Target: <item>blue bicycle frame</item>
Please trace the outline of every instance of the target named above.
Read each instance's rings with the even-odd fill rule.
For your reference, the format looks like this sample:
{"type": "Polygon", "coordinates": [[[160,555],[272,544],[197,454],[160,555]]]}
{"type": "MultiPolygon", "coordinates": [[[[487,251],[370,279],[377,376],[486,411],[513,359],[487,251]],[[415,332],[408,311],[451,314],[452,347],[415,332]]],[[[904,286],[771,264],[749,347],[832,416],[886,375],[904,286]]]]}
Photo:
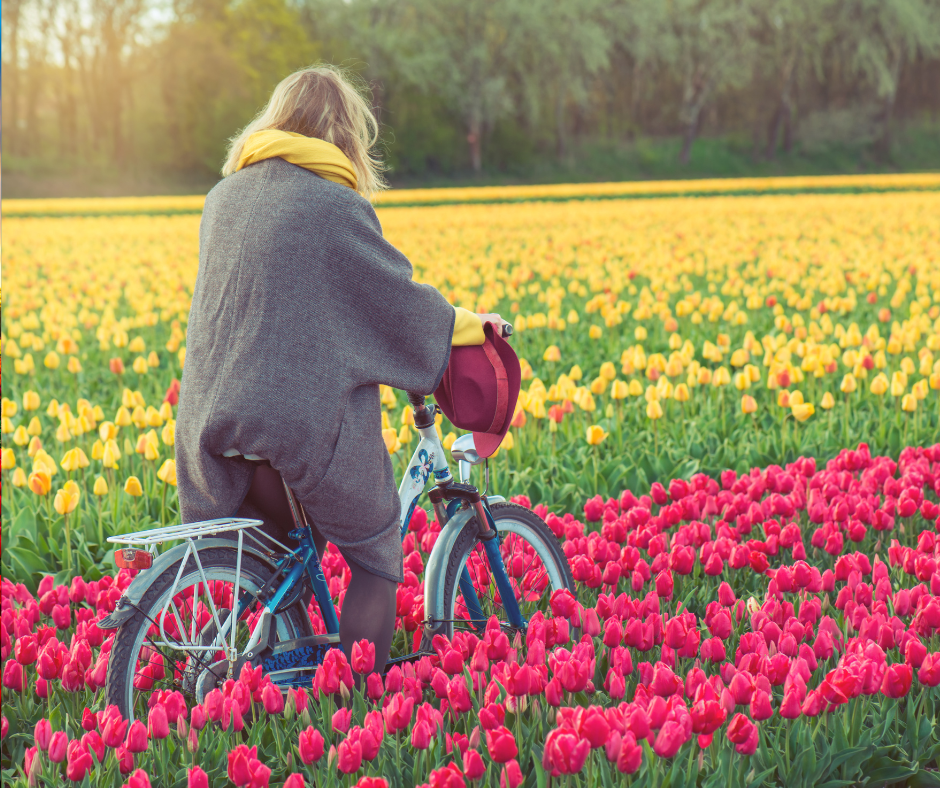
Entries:
{"type": "MultiPolygon", "coordinates": [[[[288,536],[300,542],[298,549],[280,559],[279,566],[290,565],[287,574],[265,605],[266,610],[272,613],[307,572],[328,636],[339,636],[339,621],[309,526],[292,530],[288,536]]],[[[421,437],[399,488],[401,507],[400,529],[403,541],[418,502],[432,476],[438,488],[445,489],[454,481],[447,462],[445,451],[433,423],[430,427],[416,428],[421,437]]],[[[498,537],[481,539],[491,571],[507,615],[509,625],[524,631],[527,623],[520,610],[501,555],[498,537]]],[[[468,569],[465,565],[458,582],[472,625],[481,632],[487,621],[468,569]]],[[[441,526],[456,512],[458,502],[454,501],[445,510],[442,506],[436,510],[441,526]]],[[[497,534],[496,524],[484,498],[480,509],[486,516],[488,527],[497,534]]],[[[240,598],[237,619],[241,617],[253,600],[250,594],[240,598]]],[[[334,637],[326,647],[339,647],[338,640],[334,637]]]]}

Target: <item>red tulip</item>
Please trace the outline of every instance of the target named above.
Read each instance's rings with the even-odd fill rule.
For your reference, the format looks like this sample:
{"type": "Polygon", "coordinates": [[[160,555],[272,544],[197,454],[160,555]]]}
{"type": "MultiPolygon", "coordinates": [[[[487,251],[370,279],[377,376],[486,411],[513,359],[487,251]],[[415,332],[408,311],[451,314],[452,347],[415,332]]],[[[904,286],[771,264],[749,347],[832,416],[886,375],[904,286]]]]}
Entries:
{"type": "Polygon", "coordinates": [[[406,697],[400,693],[395,693],[383,710],[383,714],[386,730],[389,734],[393,735],[406,728],[410,725],[414,706],[414,699],[411,697],[406,697]]]}
{"type": "Polygon", "coordinates": [[[633,774],[638,770],[641,764],[643,755],[643,750],[641,746],[637,744],[637,740],[631,731],[626,731],[622,738],[621,746],[617,761],[617,770],[624,774],[633,774]]]}
{"type": "Polygon", "coordinates": [[[516,757],[518,751],[515,740],[511,731],[503,725],[493,730],[489,730],[485,732],[488,753],[493,760],[498,763],[505,763],[511,759],[516,757]]]}
{"type": "Polygon", "coordinates": [[[147,751],[149,745],[147,728],[138,720],[134,720],[128,731],[125,745],[130,753],[135,753],[147,751]]]}
{"type": "Polygon", "coordinates": [[[429,723],[423,720],[419,720],[412,729],[411,744],[415,749],[425,750],[429,747],[433,733],[432,729],[429,723]]]}
{"type": "Polygon", "coordinates": [[[169,736],[169,723],[165,707],[161,704],[157,703],[150,709],[148,717],[148,727],[150,737],[157,739],[163,739],[169,736]]]}
{"type": "Polygon", "coordinates": [[[299,734],[298,747],[301,761],[306,765],[319,761],[324,753],[324,739],[320,731],[311,726],[299,734]]]}
{"type": "Polygon", "coordinates": [[[360,768],[363,757],[362,746],[359,741],[355,741],[350,738],[345,738],[339,745],[337,749],[337,768],[342,772],[348,774],[356,771],[360,768]]]}
{"type": "Polygon", "coordinates": [[[367,674],[372,672],[375,664],[375,648],[374,644],[367,640],[363,639],[354,643],[351,650],[351,662],[352,670],[360,674],[367,674]]]}
{"type": "Polygon", "coordinates": [[[770,694],[765,690],[757,689],[752,695],[750,703],[750,714],[752,719],[756,721],[760,721],[771,718],[774,712],[772,707],[770,694]]]}
{"type": "Polygon", "coordinates": [[[262,701],[266,713],[270,715],[280,715],[284,709],[284,698],[280,688],[268,682],[261,691],[262,701]]]}
{"type": "Polygon", "coordinates": [[[306,784],[303,775],[298,773],[295,773],[288,776],[284,783],[283,788],[306,788],[306,784]]]}
{"type": "Polygon", "coordinates": [[[109,707],[115,710],[109,714],[107,708],[104,713],[106,715],[103,720],[99,717],[99,723],[103,725],[101,729],[102,738],[106,746],[112,748],[116,748],[122,745],[129,725],[128,721],[122,719],[117,711],[116,707],[109,707]]]}
{"type": "Polygon", "coordinates": [[[501,771],[500,778],[500,788],[517,788],[523,781],[523,777],[520,766],[516,760],[512,759],[506,763],[501,771]]]}
{"type": "Polygon", "coordinates": [[[332,716],[331,725],[334,731],[339,731],[343,733],[348,733],[352,720],[352,709],[340,707],[332,716]]]}
{"type": "Polygon", "coordinates": [[[907,695],[912,683],[913,670],[910,665],[900,663],[896,663],[891,665],[887,668],[881,688],[882,693],[886,696],[892,698],[898,698],[907,695]]]}
{"type": "Polygon", "coordinates": [[[149,779],[149,775],[142,769],[136,769],[130,776],[127,784],[127,788],[151,788],[151,784],[149,779]]]}
{"type": "Polygon", "coordinates": [[[723,724],[727,717],[727,712],[718,700],[711,699],[702,699],[693,704],[690,711],[693,732],[700,734],[711,734],[723,724]]]}
{"type": "Polygon", "coordinates": [[[99,764],[103,762],[107,753],[107,749],[97,730],[87,731],[81,738],[81,741],[88,751],[94,755],[99,764]]]}
{"type": "Polygon", "coordinates": [[[2,677],[2,686],[14,692],[22,693],[24,685],[24,675],[23,666],[18,662],[14,660],[8,660],[4,666],[2,677]]]}
{"type": "Polygon", "coordinates": [[[69,742],[67,734],[62,731],[57,731],[51,735],[48,745],[48,755],[51,761],[55,763],[60,763],[66,758],[67,752],[67,746],[69,742]]]}
{"type": "Polygon", "coordinates": [[[484,776],[486,769],[485,763],[479,753],[475,750],[467,750],[462,759],[463,765],[463,770],[466,777],[471,780],[480,780],[484,776]]]}
{"type": "Polygon", "coordinates": [[[34,635],[25,635],[17,639],[14,645],[14,656],[17,662],[23,665],[29,665],[34,663],[38,656],[38,646],[34,635]]]}
{"type": "Polygon", "coordinates": [[[34,743],[37,749],[44,752],[48,749],[50,740],[52,735],[52,729],[50,721],[45,718],[41,718],[36,724],[34,728],[34,743]]]}
{"type": "Polygon", "coordinates": [[[252,761],[257,762],[257,746],[250,748],[241,743],[228,753],[228,763],[227,772],[229,779],[239,787],[250,785],[252,778],[252,761]]]}
{"type": "Polygon", "coordinates": [[[70,780],[77,782],[82,781],[93,765],[92,757],[79,740],[74,740],[69,743],[67,754],[66,776],[70,780]]]}
{"type": "Polygon", "coordinates": [[[918,681],[926,686],[933,687],[940,685],[940,651],[926,655],[918,671],[918,681]]]}
{"type": "Polygon", "coordinates": [[[739,713],[733,717],[728,726],[727,736],[730,741],[735,744],[741,744],[747,741],[751,734],[754,724],[745,714],[739,713]]]}
{"type": "Polygon", "coordinates": [[[209,788],[208,776],[206,772],[197,766],[188,770],[188,775],[187,788],[209,788]]]}
{"type": "Polygon", "coordinates": [[[663,725],[656,737],[653,748],[657,755],[662,758],[671,758],[675,756],[686,740],[683,728],[681,724],[672,720],[667,720],[663,725]]]}
{"type": "Polygon", "coordinates": [[[580,738],[576,732],[565,728],[556,728],[549,732],[546,738],[543,754],[543,767],[553,776],[558,776],[562,774],[574,774],[580,772],[590,752],[590,745],[588,741],[580,738]]]}
{"type": "MultiPolygon", "coordinates": [[[[447,698],[449,703],[456,713],[460,714],[468,712],[472,707],[472,703],[465,677],[462,675],[455,675],[447,684],[447,698]]],[[[531,670],[528,666],[524,666],[526,669],[531,670]]],[[[520,667],[514,663],[514,667],[520,667]]]]}

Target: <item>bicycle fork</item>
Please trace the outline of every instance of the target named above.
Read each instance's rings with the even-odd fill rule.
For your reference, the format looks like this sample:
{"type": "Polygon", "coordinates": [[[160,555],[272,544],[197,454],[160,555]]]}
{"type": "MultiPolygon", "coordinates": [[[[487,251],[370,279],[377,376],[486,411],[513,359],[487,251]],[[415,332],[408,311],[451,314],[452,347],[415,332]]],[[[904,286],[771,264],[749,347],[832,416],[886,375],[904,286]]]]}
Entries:
{"type": "MultiPolygon", "coordinates": [[[[437,487],[429,492],[429,497],[433,505],[438,522],[443,526],[450,517],[443,501],[463,500],[474,509],[479,530],[478,535],[484,549],[491,572],[511,626],[524,631],[528,623],[521,612],[501,554],[497,528],[494,520],[476,488],[469,485],[453,483],[443,487],[437,487]]],[[[469,569],[465,563],[458,582],[471,621],[478,630],[485,628],[486,618],[479,600],[469,569]]]]}

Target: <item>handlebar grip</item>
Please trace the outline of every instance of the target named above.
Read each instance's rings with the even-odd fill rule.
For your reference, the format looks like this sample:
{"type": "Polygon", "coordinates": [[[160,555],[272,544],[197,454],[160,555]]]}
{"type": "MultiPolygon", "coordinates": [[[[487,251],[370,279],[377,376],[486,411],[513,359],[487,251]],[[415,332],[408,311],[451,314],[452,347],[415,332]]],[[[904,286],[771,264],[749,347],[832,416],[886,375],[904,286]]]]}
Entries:
{"type": "Polygon", "coordinates": [[[502,328],[501,335],[503,338],[507,338],[513,334],[513,328],[511,324],[505,323],[502,328]]]}
{"type": "Polygon", "coordinates": [[[407,398],[410,404],[414,407],[419,407],[425,405],[425,395],[423,395],[411,392],[406,392],[407,398]]]}

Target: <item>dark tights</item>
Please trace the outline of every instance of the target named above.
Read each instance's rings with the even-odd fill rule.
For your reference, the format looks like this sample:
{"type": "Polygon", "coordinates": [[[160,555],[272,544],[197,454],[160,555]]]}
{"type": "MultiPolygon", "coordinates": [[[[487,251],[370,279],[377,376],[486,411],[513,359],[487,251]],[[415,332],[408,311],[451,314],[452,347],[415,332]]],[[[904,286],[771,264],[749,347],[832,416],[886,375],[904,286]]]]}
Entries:
{"type": "MultiPolygon", "coordinates": [[[[344,601],[340,624],[340,641],[345,653],[349,656],[354,642],[364,639],[373,643],[375,648],[375,671],[382,672],[388,659],[394,630],[397,584],[368,570],[347,558],[351,576],[344,601]]],[[[295,527],[283,482],[279,473],[266,461],[254,461],[255,469],[250,488],[242,504],[234,516],[264,520],[263,530],[284,544],[295,548],[297,542],[286,535],[295,527]]],[[[318,554],[322,557],[326,548],[326,541],[312,522],[311,529],[318,554]]],[[[305,605],[309,604],[312,594],[310,589],[303,599],[305,605]]],[[[357,686],[361,683],[356,675],[357,686]]]]}

